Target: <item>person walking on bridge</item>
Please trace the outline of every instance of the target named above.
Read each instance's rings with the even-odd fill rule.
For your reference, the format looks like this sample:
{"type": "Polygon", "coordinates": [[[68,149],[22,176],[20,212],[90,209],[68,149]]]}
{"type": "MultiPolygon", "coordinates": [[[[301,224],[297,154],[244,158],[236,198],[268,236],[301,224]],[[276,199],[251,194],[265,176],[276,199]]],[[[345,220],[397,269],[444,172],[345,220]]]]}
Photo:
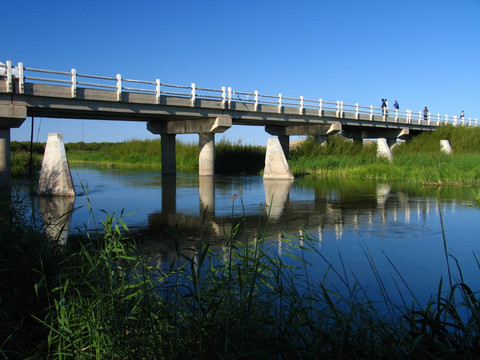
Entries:
{"type": "Polygon", "coordinates": [[[427,121],[428,111],[428,109],[426,105],[423,112],[424,116],[424,120],[427,121]]]}
{"type": "Polygon", "coordinates": [[[460,119],[463,121],[465,116],[464,110],[462,110],[460,115],[460,119]]]}
{"type": "Polygon", "coordinates": [[[381,105],[382,115],[386,114],[385,113],[386,101],[387,100],[382,98],[381,101],[382,101],[381,105]]]}
{"type": "Polygon", "coordinates": [[[393,107],[397,110],[399,110],[399,105],[397,101],[396,99],[393,105],[393,107]]]}

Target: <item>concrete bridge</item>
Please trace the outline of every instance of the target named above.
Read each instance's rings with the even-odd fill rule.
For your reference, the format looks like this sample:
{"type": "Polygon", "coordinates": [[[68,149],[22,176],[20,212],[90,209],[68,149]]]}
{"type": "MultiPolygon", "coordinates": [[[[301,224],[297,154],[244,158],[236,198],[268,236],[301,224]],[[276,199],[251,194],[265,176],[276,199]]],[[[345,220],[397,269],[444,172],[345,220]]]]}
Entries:
{"type": "Polygon", "coordinates": [[[161,136],[161,150],[162,174],[175,174],[175,135],[180,134],[190,134],[195,133],[199,135],[199,175],[214,175],[214,134],[227,131],[234,125],[264,126],[267,133],[277,136],[287,158],[289,153],[289,136],[312,135],[320,143],[327,141],[327,137],[341,131],[343,136],[358,141],[367,138],[386,138],[389,145],[393,145],[398,138],[407,140],[423,131],[433,130],[442,124],[478,126],[478,120],[411,112],[378,108],[356,104],[346,104],[341,101],[332,102],[311,99],[286,97],[282,95],[266,95],[255,92],[234,91],[230,88],[213,89],[197,87],[193,82],[189,87],[162,83],[159,78],[152,81],[128,79],[119,74],[114,77],[80,74],[76,69],[61,71],[25,67],[22,62],[15,66],[9,61],[4,64],[0,63],[0,186],[10,186],[10,128],[20,127],[27,117],[138,121],[145,122],[148,130],[161,136]]]}

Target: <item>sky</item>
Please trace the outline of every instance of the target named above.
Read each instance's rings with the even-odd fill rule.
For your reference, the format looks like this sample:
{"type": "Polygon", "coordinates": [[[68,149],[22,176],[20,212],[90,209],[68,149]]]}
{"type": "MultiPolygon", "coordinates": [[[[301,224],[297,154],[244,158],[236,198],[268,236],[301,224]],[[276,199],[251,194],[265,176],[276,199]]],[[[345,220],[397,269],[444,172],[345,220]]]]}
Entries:
{"type": "MultiPolygon", "coordinates": [[[[220,89],[223,85],[237,91],[293,97],[329,101],[380,107],[381,98],[387,98],[390,105],[397,99],[402,110],[420,111],[427,105],[432,114],[457,115],[464,109],[466,118],[480,118],[480,0],[408,0],[398,1],[318,0],[296,1],[272,0],[214,1],[116,0],[48,1],[26,0],[19,5],[11,4],[11,11],[2,15],[3,36],[0,48],[0,61],[23,62],[25,67],[67,71],[76,68],[78,73],[114,77],[119,73],[125,78],[152,81],[158,78],[164,83],[189,86],[193,82],[199,87],[220,89]]],[[[35,118],[33,132],[35,141],[45,142],[49,132],[62,132],[65,142],[116,142],[159,137],[146,130],[146,123],[84,120],[35,118]]],[[[269,136],[262,127],[234,126],[226,132],[215,137],[245,144],[265,145],[269,136]]],[[[20,128],[11,130],[11,140],[30,141],[32,121],[29,117],[20,128]]],[[[178,135],[176,139],[188,142],[198,141],[197,135],[178,135]]]]}

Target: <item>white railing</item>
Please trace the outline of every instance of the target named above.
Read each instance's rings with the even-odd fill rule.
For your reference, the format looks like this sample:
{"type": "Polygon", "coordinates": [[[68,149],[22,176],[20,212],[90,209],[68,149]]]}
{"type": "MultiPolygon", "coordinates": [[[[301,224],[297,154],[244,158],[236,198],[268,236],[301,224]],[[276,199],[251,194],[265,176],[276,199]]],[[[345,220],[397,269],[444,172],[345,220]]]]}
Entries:
{"type": "Polygon", "coordinates": [[[0,63],[0,76],[7,78],[7,92],[13,92],[13,79],[18,79],[19,93],[24,93],[26,81],[56,85],[57,84],[67,85],[71,87],[71,94],[73,98],[77,97],[77,86],[88,88],[117,91],[117,101],[121,101],[123,92],[155,94],[155,104],[160,104],[162,95],[185,98],[190,99],[193,108],[197,99],[221,101],[224,108],[230,108],[232,103],[254,104],[254,111],[259,111],[261,105],[277,106],[278,113],[282,113],[286,108],[297,108],[300,115],[305,113],[305,109],[313,109],[318,110],[318,116],[332,116],[343,118],[346,113],[354,114],[356,119],[366,115],[372,120],[380,118],[384,121],[397,122],[401,119],[410,124],[420,124],[434,126],[445,124],[472,126],[478,126],[478,118],[460,119],[456,116],[424,114],[423,111],[415,112],[409,110],[385,109],[355,104],[346,104],[341,101],[329,102],[322,99],[314,100],[301,98],[286,97],[281,94],[273,95],[259,94],[258,91],[251,92],[233,91],[231,87],[223,87],[219,89],[202,88],[193,83],[189,86],[161,83],[160,78],[153,81],[147,81],[124,78],[119,74],[113,77],[79,74],[74,68],[69,72],[24,67],[22,61],[14,68],[9,60],[6,64],[0,63]]]}

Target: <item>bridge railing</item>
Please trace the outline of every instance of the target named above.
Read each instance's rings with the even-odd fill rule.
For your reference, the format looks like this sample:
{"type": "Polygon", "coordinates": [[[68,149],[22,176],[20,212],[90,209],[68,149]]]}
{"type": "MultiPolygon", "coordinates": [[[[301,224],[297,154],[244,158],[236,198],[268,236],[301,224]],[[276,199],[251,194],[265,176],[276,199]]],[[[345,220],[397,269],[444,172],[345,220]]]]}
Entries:
{"type": "Polygon", "coordinates": [[[435,126],[446,124],[470,126],[479,126],[477,118],[460,119],[456,116],[424,114],[423,111],[415,112],[408,110],[402,111],[394,109],[385,109],[357,104],[346,104],[341,101],[332,102],[326,101],[321,98],[317,100],[305,99],[302,95],[298,98],[282,96],[282,94],[274,95],[261,94],[257,91],[251,92],[234,91],[231,87],[216,89],[197,87],[194,82],[189,86],[161,83],[160,79],[149,81],[124,78],[119,74],[114,77],[92,75],[77,73],[76,68],[68,72],[26,67],[21,62],[14,68],[9,60],[6,64],[0,63],[0,76],[7,78],[7,92],[13,92],[14,79],[18,79],[19,92],[24,94],[26,82],[68,86],[71,88],[71,97],[77,97],[77,87],[117,91],[117,101],[121,101],[123,92],[155,94],[155,104],[161,104],[161,96],[168,96],[186,98],[191,100],[191,106],[195,106],[197,99],[220,101],[224,108],[230,107],[232,103],[254,104],[254,111],[258,111],[262,105],[276,106],[280,114],[286,108],[297,108],[300,115],[304,114],[306,108],[318,110],[318,116],[335,116],[342,119],[346,113],[354,114],[354,118],[364,120],[366,116],[371,120],[380,118],[384,121],[397,122],[402,118],[402,122],[435,126]]]}

